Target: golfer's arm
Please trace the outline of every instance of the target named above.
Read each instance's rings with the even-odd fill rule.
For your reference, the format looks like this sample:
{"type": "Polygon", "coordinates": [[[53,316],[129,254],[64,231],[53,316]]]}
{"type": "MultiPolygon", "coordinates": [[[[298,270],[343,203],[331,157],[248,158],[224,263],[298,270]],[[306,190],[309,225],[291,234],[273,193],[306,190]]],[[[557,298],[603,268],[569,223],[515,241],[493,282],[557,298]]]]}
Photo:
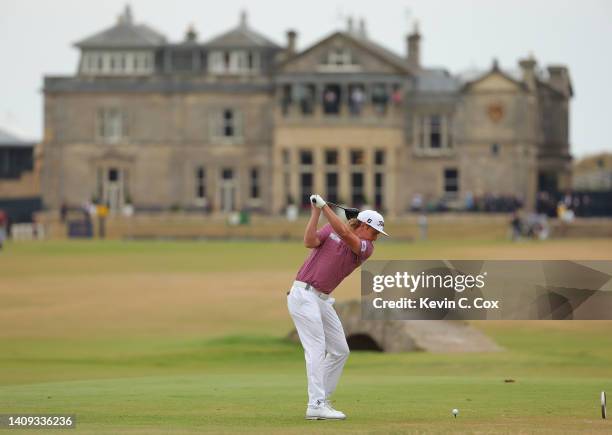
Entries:
{"type": "Polygon", "coordinates": [[[360,240],[350,229],[331,209],[327,204],[321,209],[324,215],[327,219],[334,231],[350,248],[355,254],[359,254],[360,250],[360,240]]]}
{"type": "Polygon", "coordinates": [[[318,247],[321,243],[316,234],[317,226],[321,211],[319,208],[312,206],[312,211],[311,216],[307,224],[304,236],[304,245],[308,248],[314,248],[318,247]]]}

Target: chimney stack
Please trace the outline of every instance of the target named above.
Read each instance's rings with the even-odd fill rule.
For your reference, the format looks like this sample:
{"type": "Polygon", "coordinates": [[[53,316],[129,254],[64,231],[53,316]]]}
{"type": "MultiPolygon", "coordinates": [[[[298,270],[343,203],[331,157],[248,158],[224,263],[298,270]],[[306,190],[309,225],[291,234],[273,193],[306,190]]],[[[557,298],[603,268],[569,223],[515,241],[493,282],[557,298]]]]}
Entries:
{"type": "Polygon", "coordinates": [[[573,92],[571,82],[567,68],[567,67],[559,65],[551,65],[547,68],[549,75],[549,84],[560,92],[567,97],[573,97],[573,92]]]}
{"type": "Polygon", "coordinates": [[[353,33],[354,35],[354,28],[353,19],[352,17],[348,17],[347,20],[347,33],[352,35],[353,33]]]}
{"type": "Polygon", "coordinates": [[[365,19],[361,18],[359,22],[359,29],[358,33],[359,37],[363,39],[367,39],[367,35],[366,24],[365,19]]]}
{"type": "Polygon", "coordinates": [[[526,83],[527,87],[530,91],[534,91],[536,88],[536,67],[537,63],[532,53],[528,58],[519,60],[519,64],[522,70],[523,80],[526,83]]]}
{"type": "Polygon", "coordinates": [[[297,32],[294,30],[288,30],[286,33],[287,41],[287,45],[286,50],[289,55],[293,55],[294,54],[296,50],[296,46],[297,32]]]}
{"type": "Polygon", "coordinates": [[[193,24],[190,24],[185,35],[185,41],[190,42],[196,42],[197,40],[197,33],[193,24]]]}
{"type": "Polygon", "coordinates": [[[415,22],[413,32],[407,36],[407,56],[408,64],[412,67],[416,68],[420,68],[420,44],[421,36],[418,29],[418,23],[415,22]]]}

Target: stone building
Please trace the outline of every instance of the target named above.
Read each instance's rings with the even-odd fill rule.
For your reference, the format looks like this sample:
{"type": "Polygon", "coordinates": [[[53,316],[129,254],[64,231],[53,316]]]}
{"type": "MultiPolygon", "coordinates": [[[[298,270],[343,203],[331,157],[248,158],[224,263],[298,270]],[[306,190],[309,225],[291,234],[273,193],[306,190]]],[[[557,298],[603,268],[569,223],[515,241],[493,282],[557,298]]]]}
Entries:
{"type": "Polygon", "coordinates": [[[519,62],[519,71],[504,71],[494,62],[490,70],[454,75],[443,69],[428,68],[420,63],[421,36],[416,28],[406,39],[406,56],[397,55],[369,38],[363,21],[333,33],[301,52],[296,49],[298,34],[289,30],[283,47],[253,29],[243,12],[236,27],[203,43],[191,27],[181,42],[171,42],[149,26],[134,23],[129,6],[114,26],[75,44],[81,53],[77,74],[69,77],[44,77],[45,132],[42,147],[42,192],[46,206],[56,209],[63,200],[73,205],[92,199],[108,202],[113,210],[130,201],[137,210],[204,209],[221,212],[247,208],[277,214],[291,202],[307,206],[308,196],[314,191],[329,199],[358,206],[368,204],[393,216],[407,212],[414,197],[459,204],[468,196],[514,194],[532,206],[537,190],[562,190],[569,186],[571,165],[568,138],[569,101],[573,93],[568,71],[564,66],[549,66],[544,74],[531,56],[519,62]]]}
{"type": "Polygon", "coordinates": [[[573,171],[573,189],[581,191],[597,191],[608,192],[612,191],[612,153],[600,153],[595,155],[589,156],[581,159],[574,164],[573,171]]]}

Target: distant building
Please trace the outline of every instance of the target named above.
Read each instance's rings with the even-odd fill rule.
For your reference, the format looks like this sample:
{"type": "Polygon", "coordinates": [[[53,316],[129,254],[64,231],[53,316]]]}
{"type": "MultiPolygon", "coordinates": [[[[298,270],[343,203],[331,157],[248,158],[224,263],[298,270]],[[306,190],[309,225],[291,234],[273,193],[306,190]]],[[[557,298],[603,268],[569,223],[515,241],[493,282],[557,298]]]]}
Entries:
{"type": "Polygon", "coordinates": [[[573,186],[574,190],[583,191],[612,191],[612,153],[602,153],[584,158],[579,160],[574,164],[573,173],[573,186]]]}
{"type": "Polygon", "coordinates": [[[532,207],[538,190],[556,191],[570,188],[571,159],[568,138],[569,102],[573,94],[568,68],[550,65],[543,73],[532,57],[519,61],[519,71],[503,71],[495,61],[489,70],[460,75],[421,65],[421,36],[417,28],[406,39],[406,56],[397,55],[368,37],[364,22],[348,24],[348,30],[335,32],[302,51],[296,49],[297,32],[288,30],[286,44],[281,47],[251,27],[244,12],[237,26],[207,42],[200,42],[194,28],[189,28],[183,41],[171,42],[153,28],[135,23],[128,6],[115,25],[76,44],[82,53],[75,77],[44,77],[45,135],[42,146],[42,187],[45,204],[57,209],[63,198],[75,205],[92,198],[109,203],[113,210],[130,201],[136,209],[205,208],[222,212],[247,208],[278,214],[291,202],[307,207],[309,194],[317,192],[327,199],[357,205],[368,204],[395,216],[408,211],[413,197],[461,203],[466,197],[516,194],[532,207]]]}
{"type": "Polygon", "coordinates": [[[41,206],[40,189],[38,174],[35,170],[35,159],[34,152],[36,144],[30,141],[26,141],[3,129],[0,129],[0,209],[7,212],[9,219],[12,223],[18,222],[31,221],[33,212],[40,210],[41,206]]]}

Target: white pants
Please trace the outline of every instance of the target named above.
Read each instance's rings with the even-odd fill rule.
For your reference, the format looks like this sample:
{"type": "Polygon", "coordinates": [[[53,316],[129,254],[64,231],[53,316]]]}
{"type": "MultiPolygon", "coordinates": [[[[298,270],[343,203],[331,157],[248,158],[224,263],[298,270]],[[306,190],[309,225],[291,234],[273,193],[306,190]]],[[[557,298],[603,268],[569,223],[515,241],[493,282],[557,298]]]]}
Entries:
{"type": "Polygon", "coordinates": [[[309,406],[315,406],[322,401],[329,398],[335,390],[344,366],[349,354],[349,349],[341,323],[333,307],[334,298],[323,299],[316,293],[294,285],[287,298],[289,312],[293,320],[304,350],[308,383],[309,406]]]}

